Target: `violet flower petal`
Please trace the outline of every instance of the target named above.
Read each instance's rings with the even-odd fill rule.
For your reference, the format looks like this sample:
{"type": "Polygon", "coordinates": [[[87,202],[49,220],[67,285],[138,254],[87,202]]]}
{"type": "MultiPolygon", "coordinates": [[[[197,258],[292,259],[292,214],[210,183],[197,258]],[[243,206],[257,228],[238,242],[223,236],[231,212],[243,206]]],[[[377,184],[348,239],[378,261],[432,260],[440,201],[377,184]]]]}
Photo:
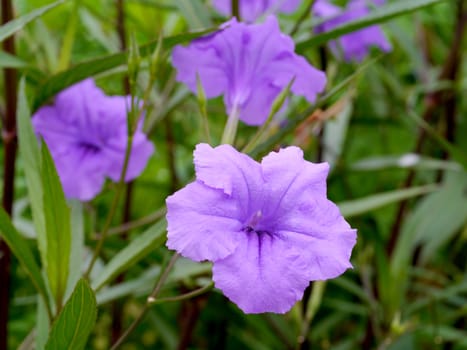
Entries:
{"type": "Polygon", "coordinates": [[[213,261],[213,279],[217,288],[221,290],[246,313],[273,312],[283,313],[290,309],[295,301],[300,299],[309,281],[334,278],[352,266],[349,261],[351,252],[356,240],[356,231],[350,228],[335,205],[326,198],[326,178],[328,170],[328,164],[314,164],[304,160],[302,151],[296,147],[288,147],[276,153],[272,152],[259,164],[227,144],[213,148],[205,144],[199,144],[195,151],[196,180],[167,199],[168,240],[166,245],[184,255],[198,261],[207,259],[213,261]]]}
{"type": "MultiPolygon", "coordinates": [[[[58,93],[52,106],[42,106],[33,116],[32,123],[37,135],[43,137],[50,150],[63,186],[65,194],[68,198],[75,198],[86,201],[91,199],[100,192],[106,177],[110,177],[116,182],[119,178],[122,170],[127,140],[127,115],[128,97],[118,96],[107,96],[97,87],[92,79],[86,79],[58,93]]],[[[140,174],[154,150],[153,146],[139,128],[135,134],[126,178],[127,182],[140,174]]]]}
{"type": "Polygon", "coordinates": [[[304,260],[294,245],[279,237],[272,235],[251,233],[242,236],[242,241],[234,253],[214,263],[213,270],[213,278],[216,288],[220,289],[227,297],[246,313],[262,313],[266,312],[283,313],[288,312],[295,302],[301,299],[309,281],[306,271],[307,267],[304,260]]]}
{"type": "MultiPolygon", "coordinates": [[[[334,54],[339,57],[342,53],[344,60],[361,62],[368,54],[371,47],[377,47],[384,52],[389,52],[393,48],[387,40],[380,26],[373,25],[344,35],[335,41],[331,41],[330,46],[334,54]]],[[[325,32],[346,23],[366,16],[369,12],[368,0],[353,0],[349,2],[346,9],[342,9],[329,3],[328,0],[317,0],[313,7],[313,13],[318,17],[327,19],[315,29],[318,32],[325,32]]],[[[381,0],[370,0],[379,6],[385,2],[381,0]]]]}
{"type": "Polygon", "coordinates": [[[239,209],[235,201],[231,199],[221,191],[207,187],[199,181],[195,181],[177,192],[166,199],[167,207],[168,235],[167,246],[171,249],[177,250],[181,255],[196,261],[208,260],[212,261],[223,258],[231,254],[237,247],[240,242],[242,225],[237,218],[239,209]]]}
{"type": "Polygon", "coordinates": [[[326,78],[324,73],[311,66],[304,58],[294,53],[294,44],[291,38],[281,33],[276,17],[269,16],[263,24],[248,25],[240,23],[233,19],[223,25],[221,31],[194,41],[187,47],[177,46],[174,50],[172,59],[177,71],[177,79],[186,84],[193,92],[197,91],[197,77],[198,75],[207,97],[211,98],[223,94],[228,114],[235,108],[241,109],[239,119],[250,125],[261,125],[269,115],[272,103],[279,93],[295,78],[291,91],[296,94],[302,95],[310,102],[314,102],[318,93],[323,92],[326,82],[326,78]]]}
{"type": "MultiPolygon", "coordinates": [[[[261,16],[267,14],[271,14],[280,12],[287,13],[293,13],[297,9],[301,2],[301,0],[239,0],[240,14],[242,19],[248,22],[253,22],[261,16]]],[[[231,16],[232,0],[213,0],[213,5],[216,9],[218,11],[224,15],[231,16]]]]}

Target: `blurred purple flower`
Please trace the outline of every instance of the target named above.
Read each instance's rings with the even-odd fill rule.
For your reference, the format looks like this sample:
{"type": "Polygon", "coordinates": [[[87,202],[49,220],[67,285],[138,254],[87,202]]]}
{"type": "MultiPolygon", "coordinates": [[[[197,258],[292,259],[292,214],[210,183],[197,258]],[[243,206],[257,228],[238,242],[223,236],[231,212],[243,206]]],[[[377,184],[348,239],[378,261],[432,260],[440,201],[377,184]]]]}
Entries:
{"type": "MultiPolygon", "coordinates": [[[[280,12],[287,13],[292,13],[297,9],[301,2],[301,0],[239,0],[240,15],[242,19],[248,22],[253,22],[261,16],[265,14],[272,14],[280,12]]],[[[227,16],[231,15],[232,4],[232,0],[213,0],[213,6],[221,13],[227,16]]]]}
{"type": "Polygon", "coordinates": [[[208,36],[195,40],[188,47],[176,46],[172,56],[173,65],[177,68],[177,80],[183,82],[195,93],[197,90],[197,76],[199,76],[201,83],[208,98],[224,95],[224,101],[229,115],[235,107],[240,110],[239,119],[250,125],[261,125],[266,120],[271,108],[272,103],[279,93],[295,78],[291,91],[296,94],[305,96],[308,101],[313,102],[319,92],[323,91],[326,83],[325,74],[312,66],[301,56],[294,53],[294,44],[291,38],[281,33],[277,20],[274,16],[270,16],[263,24],[248,25],[233,19],[223,24],[220,31],[208,36]]]}
{"type": "MultiPolygon", "coordinates": [[[[344,60],[361,62],[367,56],[371,47],[379,47],[382,51],[387,52],[391,51],[392,47],[386,38],[380,26],[373,25],[342,36],[337,40],[330,43],[331,49],[335,55],[339,57],[342,53],[344,60]]],[[[327,0],[317,0],[313,7],[313,14],[326,20],[316,28],[316,32],[325,32],[344,24],[358,19],[368,15],[371,7],[369,4],[373,3],[373,6],[379,6],[384,4],[384,0],[351,0],[345,10],[332,4],[327,0]]]]}
{"type": "MultiPolygon", "coordinates": [[[[92,199],[100,192],[106,177],[110,178],[114,181],[118,181],[122,170],[127,141],[127,108],[129,104],[129,97],[119,96],[107,96],[97,87],[92,79],[86,79],[64,90],[57,95],[53,105],[48,105],[40,108],[33,117],[32,121],[36,134],[44,138],[51,152],[66,196],[84,201],[92,199]]],[[[147,140],[140,126],[134,135],[130,159],[126,175],[126,182],[136,177],[142,172],[154,150],[152,143],[147,140]]]]}
{"type": "Polygon", "coordinates": [[[303,153],[298,147],[290,147],[269,154],[259,163],[228,145],[223,145],[213,148],[206,144],[199,144],[194,153],[196,180],[167,198],[168,246],[188,258],[198,261],[208,260],[213,262],[213,279],[217,287],[246,313],[260,313],[265,312],[286,313],[300,298],[311,280],[324,280],[338,276],[351,266],[349,261],[352,249],[356,241],[356,233],[343,218],[337,206],[326,198],[326,179],[329,167],[327,163],[314,164],[303,159],[303,153]]]}

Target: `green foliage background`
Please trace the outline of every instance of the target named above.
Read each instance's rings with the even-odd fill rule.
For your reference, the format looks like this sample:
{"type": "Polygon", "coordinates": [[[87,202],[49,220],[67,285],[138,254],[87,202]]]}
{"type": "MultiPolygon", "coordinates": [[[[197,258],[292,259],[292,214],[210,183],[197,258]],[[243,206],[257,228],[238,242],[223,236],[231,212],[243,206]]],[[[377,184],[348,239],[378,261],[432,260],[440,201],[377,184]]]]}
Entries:
{"type": "MultiPolygon", "coordinates": [[[[293,96],[286,111],[289,126],[270,130],[261,144],[250,153],[257,158],[282,145],[299,145],[309,161],[329,161],[333,168],[328,181],[328,197],[339,205],[344,215],[358,231],[358,243],[351,257],[354,268],[335,280],[313,283],[302,300],[286,315],[245,315],[216,289],[184,301],[160,303],[151,306],[121,349],[395,349],[467,349],[467,172],[467,99],[467,44],[465,22],[461,32],[455,30],[463,20],[467,22],[467,2],[460,0],[394,0],[366,17],[325,35],[312,36],[312,18],[300,19],[310,3],[305,0],[295,15],[281,17],[281,27],[286,34],[300,21],[299,30],[293,35],[298,51],[317,67],[324,63],[319,51],[324,51],[328,81],[327,92],[314,107],[293,96]],[[393,52],[383,55],[376,51],[362,64],[341,62],[324,49],[324,43],[343,34],[379,22],[393,45],[393,52]],[[442,74],[448,67],[455,71],[450,77],[442,74]],[[460,54],[450,60],[455,49],[460,54]]],[[[193,178],[192,152],[197,142],[206,141],[196,97],[175,80],[175,72],[170,63],[170,48],[213,30],[224,20],[203,0],[124,0],[124,23],[126,43],[137,42],[141,58],[136,90],[138,97],[149,91],[145,128],[157,149],[143,174],[133,184],[130,231],[121,226],[124,201],[120,201],[112,226],[88,283],[81,279],[105,222],[117,185],[108,182],[104,191],[90,203],[64,203],[58,180],[44,147],[40,152],[28,123],[30,112],[51,101],[56,92],[90,75],[109,94],[125,94],[123,81],[128,71],[128,52],[121,53],[116,0],[63,0],[45,12],[40,9],[52,1],[24,0],[14,2],[17,20],[0,28],[1,40],[15,33],[17,51],[15,56],[0,51],[0,68],[16,68],[23,80],[19,88],[18,124],[20,152],[16,174],[13,226],[2,212],[0,216],[0,233],[16,256],[12,263],[8,348],[87,349],[110,349],[112,332],[121,333],[140,314],[167,260],[164,214],[165,198],[193,178]],[[151,57],[159,41],[162,45],[153,86],[149,89],[151,57]],[[53,269],[61,264],[73,267],[64,275],[53,269]],[[56,248],[51,243],[58,239],[66,246],[56,248]],[[56,320],[49,326],[47,308],[56,320]],[[51,222],[57,214],[63,222],[51,222]]],[[[161,298],[187,293],[210,283],[211,266],[179,259],[162,289],[161,298]]],[[[206,103],[212,144],[219,144],[226,118],[221,98],[206,103]]],[[[236,146],[241,149],[257,130],[240,124],[236,146]]]]}

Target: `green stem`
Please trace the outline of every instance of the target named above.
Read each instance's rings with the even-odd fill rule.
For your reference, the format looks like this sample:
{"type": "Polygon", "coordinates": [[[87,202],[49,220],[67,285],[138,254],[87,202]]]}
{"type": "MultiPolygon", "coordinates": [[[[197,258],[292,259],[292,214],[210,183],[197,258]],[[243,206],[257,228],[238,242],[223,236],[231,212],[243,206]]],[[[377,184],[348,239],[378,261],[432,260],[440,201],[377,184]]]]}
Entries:
{"type": "MultiPolygon", "coordinates": [[[[100,238],[94,251],[92,259],[87,270],[84,275],[88,280],[93,267],[99,256],[111,225],[112,220],[116,212],[118,206],[119,200],[124,190],[125,186],[125,177],[127,172],[133,139],[134,132],[130,128],[130,123],[128,123],[128,132],[126,149],[125,153],[123,166],[122,170],[115,195],[112,202],[110,210],[103,228],[101,234],[100,238]]],[[[131,106],[132,110],[128,113],[134,113],[135,104],[134,104],[132,96],[132,101],[131,106]]]]}
{"type": "Polygon", "coordinates": [[[162,298],[148,300],[149,305],[159,304],[167,302],[174,302],[186,300],[201,295],[210,290],[214,287],[214,282],[211,282],[206,285],[197,289],[179,296],[162,298]]]}
{"type": "MultiPolygon", "coordinates": [[[[125,222],[118,226],[112,228],[108,230],[108,235],[114,235],[123,234],[129,231],[140,227],[149,224],[153,223],[163,217],[166,213],[166,208],[161,208],[150,214],[137,220],[125,222]]],[[[96,232],[96,239],[100,239],[101,234],[96,232]]]]}
{"type": "Polygon", "coordinates": [[[149,309],[151,304],[155,301],[160,291],[175,263],[179,257],[178,253],[174,254],[169,262],[157,280],[153,291],[147,299],[146,303],[143,308],[141,312],[128,328],[121,336],[112,346],[110,350],[115,350],[119,348],[125,342],[128,337],[134,330],[138,325],[144,318],[149,309]]]}
{"type": "Polygon", "coordinates": [[[313,6],[315,2],[315,0],[310,0],[310,1],[305,10],[300,17],[296,22],[294,26],[289,35],[292,36],[297,33],[300,27],[308,17],[309,16],[311,16],[311,11],[313,6]]]}
{"type": "Polygon", "coordinates": [[[211,144],[211,139],[209,127],[209,123],[207,113],[205,108],[203,109],[200,108],[201,113],[202,117],[202,121],[205,137],[208,143],[211,144]]]}
{"type": "Polygon", "coordinates": [[[258,130],[243,149],[242,148],[242,153],[248,153],[252,151],[259,143],[262,139],[265,134],[271,123],[272,119],[268,119],[258,130]]]}
{"type": "Polygon", "coordinates": [[[227,121],[221,141],[221,144],[231,144],[231,146],[234,142],[238,125],[240,110],[240,108],[235,104],[232,109],[227,121]]]}

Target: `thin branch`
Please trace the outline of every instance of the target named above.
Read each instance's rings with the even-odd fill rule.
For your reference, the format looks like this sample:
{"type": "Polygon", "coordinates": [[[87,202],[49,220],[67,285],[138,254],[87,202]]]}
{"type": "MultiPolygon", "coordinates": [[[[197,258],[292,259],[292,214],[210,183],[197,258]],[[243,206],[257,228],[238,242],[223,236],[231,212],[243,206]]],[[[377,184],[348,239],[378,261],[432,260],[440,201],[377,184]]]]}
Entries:
{"type": "Polygon", "coordinates": [[[144,318],[148,311],[151,305],[157,297],[170,272],[175,264],[179,256],[176,252],[172,257],[168,264],[162,271],[157,280],[153,291],[147,299],[146,303],[141,312],[136,318],[125,332],[121,336],[112,346],[110,350],[115,350],[119,348],[126,340],[129,336],[144,318]]]}

